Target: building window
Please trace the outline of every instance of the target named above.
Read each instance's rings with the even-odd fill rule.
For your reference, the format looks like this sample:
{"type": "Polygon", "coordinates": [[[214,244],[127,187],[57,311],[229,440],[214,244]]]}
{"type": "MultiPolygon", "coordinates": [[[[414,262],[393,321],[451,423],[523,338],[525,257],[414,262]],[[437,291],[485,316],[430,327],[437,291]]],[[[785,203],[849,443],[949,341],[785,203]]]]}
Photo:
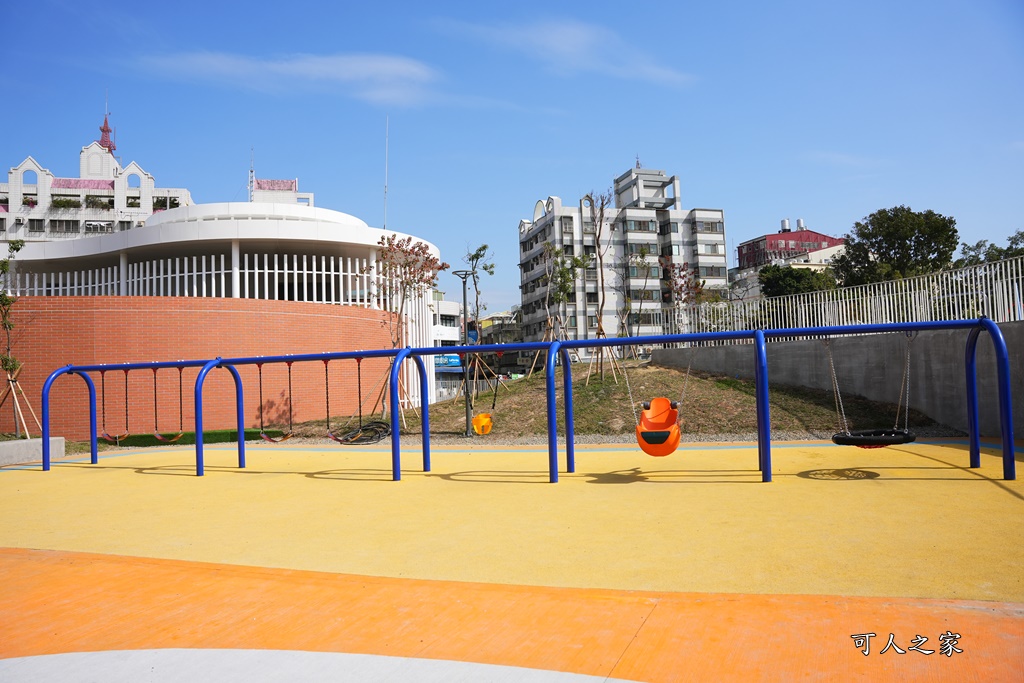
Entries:
{"type": "Polygon", "coordinates": [[[707,267],[701,266],[699,269],[699,273],[701,277],[709,277],[718,278],[725,277],[726,273],[725,274],[726,269],[723,267],[707,267]]]}
{"type": "Polygon", "coordinates": [[[118,231],[124,231],[129,230],[133,227],[131,221],[119,221],[117,224],[118,231]]]}
{"type": "Polygon", "coordinates": [[[586,295],[586,303],[598,303],[598,294],[595,292],[587,292],[586,295]]]}
{"type": "Polygon", "coordinates": [[[705,252],[708,254],[719,254],[719,244],[715,243],[705,245],[705,252]]]}
{"type": "Polygon", "coordinates": [[[570,315],[572,316],[568,316],[566,326],[571,327],[575,327],[577,323],[577,320],[575,315],[570,315]]]}
{"type": "Polygon", "coordinates": [[[561,219],[562,223],[562,229],[563,233],[572,233],[574,225],[572,217],[564,217],[561,219]]]}
{"type": "Polygon", "coordinates": [[[702,233],[724,233],[724,222],[700,221],[696,221],[694,225],[694,231],[702,233]]]}
{"type": "Polygon", "coordinates": [[[597,328],[597,315],[588,315],[587,317],[588,327],[592,329],[597,328]]]}
{"type": "Polygon", "coordinates": [[[584,221],[582,227],[583,233],[595,233],[595,226],[593,222],[584,221]]]}
{"type": "Polygon", "coordinates": [[[589,268],[585,270],[585,280],[590,281],[597,281],[597,268],[589,268]]]}
{"type": "Polygon", "coordinates": [[[657,279],[660,275],[660,270],[658,266],[653,266],[645,268],[636,266],[629,266],[629,275],[631,278],[644,277],[653,278],[657,279]]]}
{"type": "Polygon", "coordinates": [[[45,221],[42,219],[28,219],[28,231],[31,232],[40,232],[40,233],[45,231],[45,221]]]}
{"type": "Polygon", "coordinates": [[[656,221],[652,220],[626,220],[626,230],[631,231],[658,232],[658,230],[656,221]]]}
{"type": "Polygon", "coordinates": [[[86,221],[84,225],[84,231],[87,233],[109,233],[113,232],[113,222],[86,221]]]}

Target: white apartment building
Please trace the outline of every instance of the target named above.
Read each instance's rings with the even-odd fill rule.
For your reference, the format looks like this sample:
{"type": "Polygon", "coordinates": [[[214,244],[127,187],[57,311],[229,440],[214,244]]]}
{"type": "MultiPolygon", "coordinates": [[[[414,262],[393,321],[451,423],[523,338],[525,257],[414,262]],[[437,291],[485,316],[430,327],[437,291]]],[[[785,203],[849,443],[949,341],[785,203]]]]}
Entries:
{"type": "Polygon", "coordinates": [[[7,239],[22,239],[29,242],[75,239],[86,235],[119,232],[139,227],[156,212],[191,205],[192,200],[188,190],[179,188],[157,188],[153,177],[133,161],[123,169],[114,154],[116,147],[110,136],[111,130],[105,117],[100,139],[82,148],[80,152],[80,175],[76,178],[57,177],[30,156],[9,170],[7,183],[0,183],[0,230],[7,239]]]}
{"type": "Polygon", "coordinates": [[[548,264],[552,247],[567,255],[590,255],[590,267],[579,274],[575,291],[559,311],[551,310],[563,323],[554,333],[558,338],[585,339],[597,336],[601,274],[606,298],[602,323],[606,336],[633,336],[685,331],[686,322],[673,299],[668,264],[686,264],[707,288],[727,287],[727,273],[724,213],[721,209],[682,208],[678,176],[666,176],[663,171],[639,168],[628,170],[613,181],[613,204],[605,209],[601,241],[603,272],[598,274],[596,212],[587,196],[568,206],[555,196],[536,202],[533,219],[519,222],[523,340],[528,342],[543,339],[547,330],[548,264]]]}

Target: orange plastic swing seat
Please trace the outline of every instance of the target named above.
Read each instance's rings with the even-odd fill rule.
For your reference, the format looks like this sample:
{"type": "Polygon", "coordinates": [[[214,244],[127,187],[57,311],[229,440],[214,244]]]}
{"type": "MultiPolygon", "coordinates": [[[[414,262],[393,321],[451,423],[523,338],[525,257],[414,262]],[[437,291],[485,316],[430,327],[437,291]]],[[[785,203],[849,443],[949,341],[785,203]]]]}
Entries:
{"type": "Polygon", "coordinates": [[[643,451],[649,455],[659,457],[668,455],[675,451],[679,444],[681,436],[678,421],[678,415],[677,404],[664,397],[657,397],[646,403],[640,417],[639,423],[636,428],[636,435],[638,444],[643,451]]]}
{"type": "Polygon", "coordinates": [[[481,435],[489,434],[493,425],[491,414],[487,413],[482,413],[472,418],[472,426],[475,433],[481,435]]]}

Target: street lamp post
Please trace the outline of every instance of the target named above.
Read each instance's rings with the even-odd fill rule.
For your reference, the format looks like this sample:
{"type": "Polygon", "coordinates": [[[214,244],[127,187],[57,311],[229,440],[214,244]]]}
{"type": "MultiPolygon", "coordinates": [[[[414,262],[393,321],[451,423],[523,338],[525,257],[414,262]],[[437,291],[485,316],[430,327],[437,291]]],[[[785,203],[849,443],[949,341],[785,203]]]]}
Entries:
{"type": "MultiPolygon", "coordinates": [[[[472,412],[470,398],[470,392],[468,366],[469,355],[468,353],[463,356],[463,368],[465,401],[466,431],[465,436],[469,437],[473,437],[472,426],[472,412]]],[[[463,303],[463,333],[462,346],[468,346],[468,313],[467,302],[468,298],[467,287],[467,280],[474,272],[470,270],[460,270],[451,272],[454,276],[459,277],[462,281],[463,303]]]]}

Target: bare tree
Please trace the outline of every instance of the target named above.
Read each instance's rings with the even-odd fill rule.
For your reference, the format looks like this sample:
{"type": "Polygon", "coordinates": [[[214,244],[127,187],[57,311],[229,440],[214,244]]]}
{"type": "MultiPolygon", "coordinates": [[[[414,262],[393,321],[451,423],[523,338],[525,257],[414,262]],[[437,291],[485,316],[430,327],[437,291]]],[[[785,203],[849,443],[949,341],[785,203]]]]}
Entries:
{"type": "MultiPolygon", "coordinates": [[[[382,323],[389,328],[392,349],[408,343],[407,316],[411,302],[436,288],[439,273],[450,268],[449,264],[441,261],[431,253],[428,245],[409,236],[400,239],[397,234],[392,233],[381,237],[378,243],[376,264],[369,264],[361,271],[377,280],[377,296],[382,306],[389,314],[382,323]]],[[[372,410],[376,410],[377,405],[384,406],[383,397],[388,388],[385,381],[372,410]]]]}
{"type": "Polygon", "coordinates": [[[685,309],[691,308],[700,301],[704,291],[705,282],[699,279],[687,263],[674,263],[670,257],[660,257],[659,262],[664,271],[663,280],[668,283],[674,317],[672,329],[668,330],[669,333],[680,333],[682,313],[685,309]]]}
{"type": "Polygon", "coordinates": [[[430,252],[428,245],[420,241],[414,241],[412,237],[398,238],[397,234],[383,235],[378,242],[376,272],[373,265],[366,266],[361,272],[378,276],[377,295],[391,314],[386,323],[389,327],[393,349],[406,342],[406,314],[411,301],[437,286],[438,274],[450,267],[448,263],[441,261],[430,252]]]}
{"type": "Polygon", "coordinates": [[[0,357],[0,366],[9,376],[19,369],[20,363],[12,354],[13,349],[12,332],[14,325],[11,315],[12,308],[17,299],[10,294],[11,263],[16,255],[24,246],[24,240],[9,240],[8,245],[8,253],[7,258],[0,260],[0,324],[3,328],[5,336],[4,352],[0,357]]]}
{"type": "MultiPolygon", "coordinates": [[[[597,276],[599,300],[597,312],[597,323],[595,337],[599,339],[607,337],[603,324],[603,314],[606,303],[606,294],[604,278],[604,259],[609,245],[605,238],[606,215],[612,204],[612,195],[610,189],[599,194],[592,192],[584,197],[581,201],[582,207],[589,210],[590,219],[594,227],[595,243],[595,253],[597,261],[597,276]]],[[[597,347],[596,355],[601,379],[604,380],[604,371],[605,354],[610,360],[614,358],[605,347],[597,347]]]]}
{"type": "Polygon", "coordinates": [[[24,246],[24,240],[8,240],[8,256],[0,261],[0,324],[4,332],[4,343],[3,352],[0,356],[0,367],[5,373],[7,386],[0,397],[0,407],[11,397],[14,413],[15,428],[18,433],[29,439],[29,430],[17,396],[20,394],[40,430],[43,430],[18,380],[21,369],[21,363],[13,354],[13,342],[12,333],[15,327],[11,313],[17,299],[11,293],[10,280],[12,262],[15,256],[24,246]]]}
{"type": "Polygon", "coordinates": [[[634,336],[633,319],[637,320],[637,326],[642,325],[642,309],[648,291],[647,287],[650,279],[650,266],[648,259],[652,252],[649,244],[641,244],[638,252],[624,254],[619,263],[619,290],[622,297],[618,312],[620,336],[634,336]],[[633,310],[633,293],[629,287],[633,269],[643,273],[643,285],[635,314],[633,310]]]}

